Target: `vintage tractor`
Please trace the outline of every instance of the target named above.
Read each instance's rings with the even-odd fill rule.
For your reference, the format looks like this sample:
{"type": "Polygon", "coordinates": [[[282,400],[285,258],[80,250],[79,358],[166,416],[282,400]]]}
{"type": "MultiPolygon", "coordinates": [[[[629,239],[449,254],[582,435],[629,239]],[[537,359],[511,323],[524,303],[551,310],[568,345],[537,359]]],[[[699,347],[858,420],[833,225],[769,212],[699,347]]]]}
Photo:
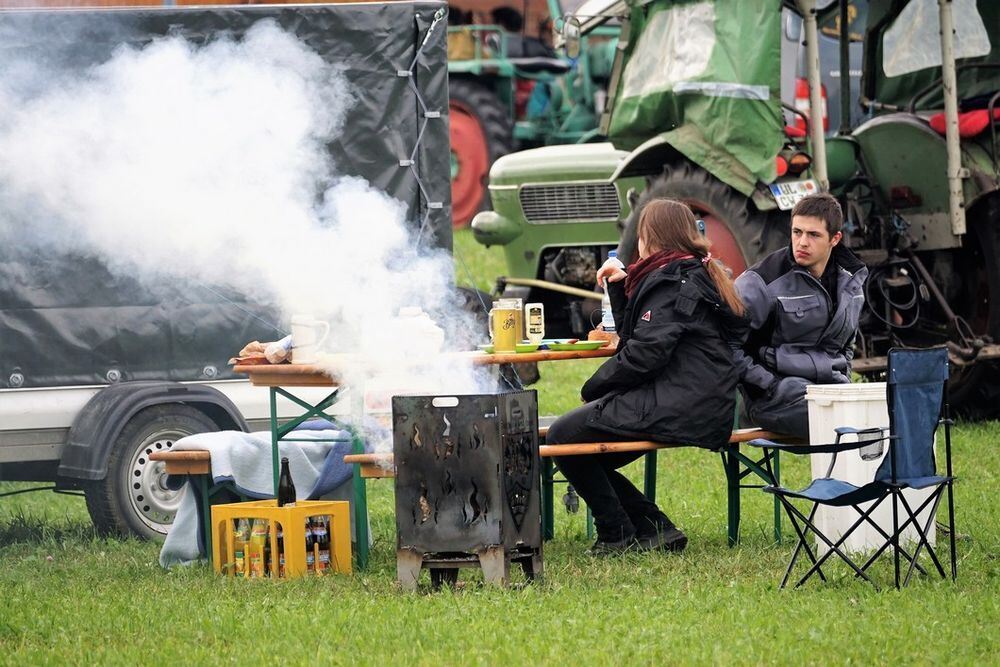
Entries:
{"type": "Polygon", "coordinates": [[[598,301],[583,294],[565,295],[565,287],[593,290],[592,274],[615,245],[626,259],[634,252],[636,209],[652,196],[685,200],[704,219],[715,250],[735,273],[787,242],[790,207],[806,193],[827,188],[841,199],[847,214],[846,241],[872,268],[854,370],[872,375],[883,371],[888,347],[947,344],[952,353],[953,401],[971,415],[1000,412],[1000,345],[1000,215],[1000,165],[998,151],[1000,68],[1000,4],[986,0],[838,0],[817,11],[814,0],[658,0],[631,2],[588,2],[587,12],[567,19],[566,46],[572,52],[579,36],[613,16],[621,22],[620,44],[601,127],[609,144],[548,147],[509,156],[494,165],[490,185],[495,211],[478,214],[472,228],[480,243],[504,245],[510,271],[500,284],[505,292],[548,302],[555,334],[580,335],[598,301]],[[822,123],[818,27],[835,11],[841,27],[841,80],[848,80],[850,64],[850,7],[861,3],[866,11],[862,95],[858,101],[869,119],[827,140],[822,123]],[[804,49],[811,114],[783,103],[781,61],[798,62],[804,49]],[[782,11],[796,13],[803,19],[803,44],[782,39],[782,11]],[[593,177],[581,177],[582,164],[593,177]]]}
{"type": "Polygon", "coordinates": [[[475,214],[490,205],[486,184],[490,167],[496,159],[516,149],[546,145],[589,141],[596,137],[599,112],[605,98],[618,27],[605,26],[589,35],[579,57],[567,58],[548,47],[554,23],[561,24],[564,11],[572,10],[581,3],[563,0],[534,0],[513,5],[501,1],[483,2],[452,2],[449,20],[449,71],[453,222],[456,227],[467,226],[475,214]]]}

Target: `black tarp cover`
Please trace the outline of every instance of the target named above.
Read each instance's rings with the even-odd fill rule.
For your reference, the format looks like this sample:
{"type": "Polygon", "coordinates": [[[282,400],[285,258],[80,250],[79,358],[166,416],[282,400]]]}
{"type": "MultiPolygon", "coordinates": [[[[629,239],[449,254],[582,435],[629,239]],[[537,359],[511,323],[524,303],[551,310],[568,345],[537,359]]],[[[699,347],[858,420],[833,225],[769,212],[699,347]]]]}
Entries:
{"type": "MultiPolygon", "coordinates": [[[[66,68],[81,70],[107,60],[121,44],[140,46],[160,36],[179,35],[198,45],[224,30],[237,39],[256,21],[270,17],[330,62],[340,66],[356,97],[340,136],[329,146],[338,174],[357,176],[408,205],[408,218],[415,226],[427,219],[425,243],[450,250],[452,243],[447,115],[446,22],[433,31],[418,60],[414,80],[429,110],[440,110],[441,118],[430,120],[421,136],[423,113],[408,80],[397,72],[408,69],[438,10],[445,5],[440,2],[399,2],[382,4],[358,4],[81,11],[0,12],[0,65],[10,57],[37,57],[66,68]],[[414,168],[399,165],[409,157],[420,136],[414,168]],[[427,196],[421,195],[416,173],[427,196]]],[[[249,340],[273,340],[280,335],[250,314],[274,321],[274,313],[235,294],[177,284],[144,285],[109,272],[94,259],[86,256],[26,256],[10,248],[0,248],[0,388],[104,384],[111,369],[120,372],[122,380],[206,380],[205,367],[218,368],[219,378],[232,377],[226,361],[249,340]]]]}

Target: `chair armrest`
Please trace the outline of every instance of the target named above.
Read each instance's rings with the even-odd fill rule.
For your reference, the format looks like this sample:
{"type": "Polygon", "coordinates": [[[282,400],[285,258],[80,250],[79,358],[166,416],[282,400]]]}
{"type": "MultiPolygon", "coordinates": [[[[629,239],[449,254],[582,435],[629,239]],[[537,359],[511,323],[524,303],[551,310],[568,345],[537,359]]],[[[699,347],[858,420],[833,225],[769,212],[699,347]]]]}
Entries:
{"type": "Polygon", "coordinates": [[[836,453],[858,449],[887,439],[892,440],[898,439],[898,436],[882,436],[877,438],[845,443],[838,442],[834,443],[814,445],[808,444],[787,444],[777,443],[764,439],[751,440],[746,444],[767,449],[775,449],[793,454],[803,454],[836,453]]]}
{"type": "Polygon", "coordinates": [[[890,427],[886,426],[881,427],[871,427],[863,429],[860,429],[852,427],[839,427],[834,429],[836,434],[839,436],[850,434],[854,434],[878,431],[883,432],[888,431],[890,427]]]}
{"type": "Polygon", "coordinates": [[[747,442],[746,444],[765,449],[775,449],[781,451],[786,451],[793,454],[806,454],[813,453],[809,444],[800,444],[778,443],[765,439],[755,439],[747,442]]]}

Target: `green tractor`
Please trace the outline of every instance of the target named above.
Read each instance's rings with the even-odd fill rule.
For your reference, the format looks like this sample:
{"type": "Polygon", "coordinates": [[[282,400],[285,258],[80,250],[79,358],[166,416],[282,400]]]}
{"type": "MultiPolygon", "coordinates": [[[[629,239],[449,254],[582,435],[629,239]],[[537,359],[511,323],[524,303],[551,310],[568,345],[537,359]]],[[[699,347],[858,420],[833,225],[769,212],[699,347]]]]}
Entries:
{"type": "Polygon", "coordinates": [[[649,197],[670,197],[687,202],[704,220],[715,251],[736,274],[788,240],[789,210],[801,196],[827,189],[840,198],[846,213],[845,241],[872,269],[853,370],[873,376],[883,372],[889,347],[948,345],[953,367],[952,401],[970,415],[996,415],[1000,408],[1000,252],[1000,4],[991,0],[834,0],[818,10],[814,0],[594,0],[565,22],[564,45],[572,53],[580,37],[613,17],[621,23],[621,38],[600,130],[610,141],[604,144],[545,147],[508,156],[494,164],[489,187],[495,210],[478,214],[471,225],[478,242],[504,247],[509,273],[498,285],[502,293],[544,303],[552,335],[582,335],[599,317],[599,295],[593,292],[594,274],[612,248],[627,260],[634,254],[637,211],[649,197]],[[818,26],[831,21],[840,27],[841,81],[849,80],[851,38],[860,38],[864,49],[860,103],[867,119],[827,139],[823,128],[818,26]],[[810,108],[782,103],[788,63],[805,62],[810,108]],[[802,18],[803,43],[784,39],[783,12],[802,18]],[[852,7],[867,19],[863,31],[850,21],[852,7]]]}
{"type": "Polygon", "coordinates": [[[450,114],[453,224],[457,227],[467,226],[475,214],[490,205],[486,184],[492,162],[513,150],[545,145],[593,141],[597,134],[598,116],[605,98],[618,29],[614,25],[602,26],[586,37],[580,56],[571,58],[560,55],[548,45],[552,38],[552,25],[562,22],[563,13],[579,6],[580,0],[538,0],[510,3],[455,0],[450,6],[448,43],[449,57],[450,114]]]}

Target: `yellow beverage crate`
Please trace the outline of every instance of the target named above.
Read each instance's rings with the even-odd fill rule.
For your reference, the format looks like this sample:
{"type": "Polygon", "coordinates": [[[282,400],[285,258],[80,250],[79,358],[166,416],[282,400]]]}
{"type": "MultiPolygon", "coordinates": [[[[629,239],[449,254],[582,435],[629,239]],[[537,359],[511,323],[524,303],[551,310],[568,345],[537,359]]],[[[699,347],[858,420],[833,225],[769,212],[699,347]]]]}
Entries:
{"type": "MultiPolygon", "coordinates": [[[[348,501],[297,501],[294,506],[277,507],[276,499],[257,501],[216,505],[212,506],[213,554],[213,567],[216,572],[235,577],[235,523],[240,519],[247,519],[251,524],[255,518],[268,521],[271,560],[268,565],[271,573],[279,573],[279,556],[276,525],[282,529],[285,561],[284,578],[293,578],[307,574],[305,523],[313,516],[329,516],[330,558],[329,572],[351,573],[352,569],[349,505],[348,501]]],[[[314,563],[319,563],[318,547],[314,546],[314,563]]]]}

